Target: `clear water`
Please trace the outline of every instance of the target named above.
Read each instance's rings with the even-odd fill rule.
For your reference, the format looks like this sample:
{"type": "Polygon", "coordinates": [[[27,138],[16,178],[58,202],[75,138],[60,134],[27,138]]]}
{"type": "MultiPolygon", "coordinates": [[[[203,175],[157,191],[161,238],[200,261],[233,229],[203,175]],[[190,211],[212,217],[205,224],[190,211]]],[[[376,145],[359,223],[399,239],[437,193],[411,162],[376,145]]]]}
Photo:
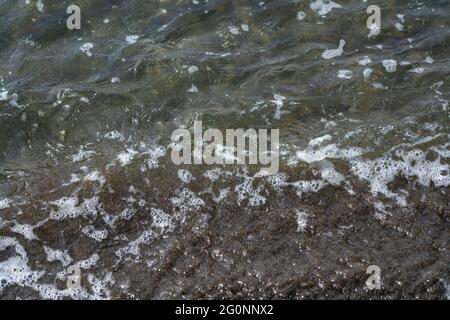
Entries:
{"type": "Polygon", "coordinates": [[[366,25],[368,2],[336,0],[340,7],[327,10],[328,1],[226,1],[212,0],[184,1],[102,0],[78,1],[82,15],[82,30],[76,31],[65,28],[69,1],[0,0],[0,298],[217,298],[400,297],[447,298],[449,278],[450,90],[450,6],[448,1],[377,1],[382,11],[382,33],[369,39],[366,25]],[[213,128],[279,128],[282,158],[279,174],[269,177],[257,177],[258,166],[175,166],[170,159],[170,136],[174,129],[191,126],[196,119],[213,128]],[[382,291],[368,292],[364,286],[366,266],[379,264],[384,274],[382,291]],[[67,269],[70,265],[81,267],[81,289],[66,289],[67,269]]]}

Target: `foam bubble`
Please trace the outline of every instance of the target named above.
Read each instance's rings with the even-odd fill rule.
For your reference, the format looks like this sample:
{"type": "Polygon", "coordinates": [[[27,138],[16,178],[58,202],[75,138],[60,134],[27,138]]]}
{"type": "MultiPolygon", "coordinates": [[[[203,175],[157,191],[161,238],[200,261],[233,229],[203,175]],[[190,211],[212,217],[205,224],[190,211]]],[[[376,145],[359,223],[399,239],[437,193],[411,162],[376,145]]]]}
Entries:
{"type": "Polygon", "coordinates": [[[159,158],[163,157],[166,153],[166,149],[164,147],[160,146],[152,146],[148,152],[147,150],[144,154],[148,156],[147,163],[146,161],[148,169],[153,169],[159,167],[159,158]]]}
{"type": "Polygon", "coordinates": [[[188,183],[195,179],[191,173],[188,170],[184,169],[179,169],[178,172],[178,176],[180,180],[184,183],[188,183]]]}
{"type": "Polygon", "coordinates": [[[376,23],[372,23],[370,26],[369,31],[368,38],[371,38],[376,36],[380,34],[381,29],[376,23]]]}
{"type": "Polygon", "coordinates": [[[339,47],[336,49],[327,49],[322,53],[322,57],[325,59],[331,59],[342,55],[343,54],[343,50],[346,43],[344,39],[340,40],[339,47]]]}
{"type": "Polygon", "coordinates": [[[314,0],[310,5],[310,9],[322,16],[326,15],[334,9],[342,8],[343,7],[339,4],[333,1],[329,0],[314,0]]]}
{"type": "Polygon", "coordinates": [[[217,203],[219,203],[225,199],[230,193],[230,188],[223,188],[225,189],[221,189],[218,196],[213,198],[213,201],[217,203]]]}
{"type": "Polygon", "coordinates": [[[123,247],[118,249],[115,253],[119,258],[120,259],[121,259],[128,254],[135,255],[133,256],[139,257],[141,254],[140,244],[149,244],[152,240],[156,238],[157,236],[153,230],[149,229],[140,234],[140,236],[133,241],[130,241],[127,245],[123,247]]]}
{"type": "Polygon", "coordinates": [[[364,79],[368,79],[371,75],[373,73],[373,69],[371,68],[367,68],[363,70],[363,75],[364,79]]]}
{"type": "Polygon", "coordinates": [[[131,163],[134,158],[134,157],[139,153],[131,148],[128,148],[126,151],[122,152],[117,155],[117,159],[119,162],[121,166],[126,166],[131,163]]]}
{"type": "Polygon", "coordinates": [[[175,226],[174,222],[171,216],[164,212],[163,210],[159,209],[152,208],[151,210],[152,222],[152,227],[156,228],[157,229],[159,234],[163,234],[167,232],[171,232],[174,230],[175,226]]]}
{"type": "Polygon", "coordinates": [[[261,193],[264,189],[262,185],[260,184],[254,188],[254,177],[244,177],[243,183],[236,185],[235,190],[237,194],[237,200],[239,205],[247,198],[249,206],[259,206],[265,204],[267,200],[265,196],[261,195],[261,193]]]}
{"type": "Polygon", "coordinates": [[[373,160],[358,160],[356,159],[351,162],[352,168],[352,172],[361,179],[368,182],[370,187],[371,192],[374,196],[381,194],[389,198],[396,198],[400,203],[404,203],[404,198],[398,194],[390,190],[388,186],[397,176],[402,176],[406,178],[413,179],[420,185],[429,187],[432,182],[437,187],[446,187],[450,185],[449,166],[440,162],[440,157],[433,161],[426,160],[426,154],[420,150],[404,151],[399,151],[395,154],[400,160],[395,160],[387,155],[373,160]]]}
{"type": "Polygon", "coordinates": [[[307,225],[308,214],[304,211],[298,210],[296,210],[297,232],[304,232],[307,225]]]}
{"type": "Polygon", "coordinates": [[[427,56],[425,60],[425,62],[429,64],[433,64],[434,62],[433,58],[429,56],[427,56]]]}
{"type": "Polygon", "coordinates": [[[9,199],[5,198],[1,200],[0,201],[0,210],[4,209],[9,208],[13,205],[13,201],[9,199]]]}
{"type": "Polygon", "coordinates": [[[373,62],[372,61],[368,56],[366,56],[362,58],[358,61],[359,66],[360,65],[361,66],[365,66],[373,62]]]}
{"type": "Polygon", "coordinates": [[[105,275],[103,280],[101,280],[93,275],[94,274],[89,274],[87,278],[93,293],[93,294],[96,298],[107,299],[111,299],[111,292],[108,287],[114,284],[115,282],[111,272],[107,272],[105,275]]]}
{"type": "Polygon", "coordinates": [[[271,100],[271,102],[275,104],[276,108],[275,114],[274,117],[276,119],[280,119],[281,117],[281,110],[284,104],[284,102],[282,101],[286,100],[286,97],[279,94],[274,94],[274,100],[271,100]]]}
{"type": "Polygon", "coordinates": [[[45,271],[34,271],[27,265],[27,261],[21,257],[17,256],[10,258],[7,260],[0,263],[0,293],[7,287],[11,285],[17,285],[23,287],[30,287],[40,279],[45,273],[45,271]]]}
{"type": "Polygon", "coordinates": [[[127,37],[126,35],[126,40],[130,45],[134,44],[138,41],[139,37],[138,35],[128,35],[127,37]]]}
{"type": "Polygon", "coordinates": [[[314,146],[318,146],[326,141],[330,141],[332,139],[331,135],[327,134],[313,139],[309,142],[309,146],[314,147],[314,146]]]}
{"type": "Polygon", "coordinates": [[[303,11],[298,11],[296,17],[297,20],[302,21],[305,19],[306,15],[303,11]]]}
{"type": "Polygon", "coordinates": [[[76,154],[72,155],[72,160],[74,163],[83,161],[88,160],[97,152],[93,151],[89,151],[83,149],[86,147],[82,145],[76,154]]]}
{"type": "Polygon", "coordinates": [[[175,206],[178,207],[178,212],[182,214],[184,214],[189,211],[192,210],[197,210],[201,208],[205,203],[204,202],[201,198],[197,197],[197,195],[188,189],[187,188],[183,188],[183,189],[177,191],[176,196],[173,197],[168,200],[175,206]]]}
{"type": "Polygon", "coordinates": [[[346,159],[354,157],[359,156],[363,153],[362,149],[354,147],[346,149],[340,148],[335,144],[330,144],[323,147],[315,149],[309,148],[302,150],[296,152],[297,158],[308,163],[318,162],[327,158],[339,158],[346,159]]]}
{"type": "Polygon", "coordinates": [[[2,90],[4,91],[0,91],[0,101],[4,101],[8,100],[8,91],[6,90],[2,90]]]}
{"type": "Polygon", "coordinates": [[[22,235],[23,236],[27,239],[30,240],[38,240],[38,238],[34,233],[33,231],[34,227],[30,225],[26,224],[20,224],[16,223],[11,229],[11,231],[22,235]]]}
{"type": "Polygon", "coordinates": [[[239,27],[238,29],[236,26],[228,26],[228,30],[231,34],[235,35],[239,35],[240,33],[239,27]]]}
{"type": "Polygon", "coordinates": [[[420,74],[424,73],[425,69],[426,68],[421,67],[418,67],[414,68],[408,71],[410,72],[420,74]]]}
{"type": "Polygon", "coordinates": [[[125,137],[121,133],[116,130],[112,131],[111,131],[105,134],[104,133],[104,138],[111,140],[114,140],[125,141],[125,137]]]}
{"type": "Polygon", "coordinates": [[[44,252],[45,250],[47,256],[47,260],[50,262],[58,261],[61,262],[64,267],[66,267],[70,265],[73,261],[73,260],[67,252],[67,250],[63,251],[61,250],[53,249],[47,246],[44,246],[44,252]]]}
{"type": "Polygon", "coordinates": [[[84,53],[89,57],[93,56],[92,55],[91,51],[90,50],[94,47],[93,43],[87,42],[88,43],[84,43],[80,48],[80,50],[84,53]]]}
{"type": "Polygon", "coordinates": [[[337,77],[341,79],[346,79],[348,80],[352,78],[353,74],[354,73],[350,70],[339,70],[337,77]]]}
{"type": "Polygon", "coordinates": [[[345,181],[345,180],[344,176],[335,170],[334,166],[331,162],[327,161],[323,161],[321,164],[321,171],[322,179],[323,179],[332,185],[336,186],[341,184],[341,183],[345,181]]]}
{"type": "Polygon", "coordinates": [[[198,93],[199,91],[197,87],[193,84],[192,84],[190,89],[187,90],[187,92],[194,93],[198,93]]]}
{"type": "Polygon", "coordinates": [[[83,234],[84,234],[90,238],[94,239],[96,241],[100,242],[106,239],[108,235],[108,231],[106,230],[97,230],[91,225],[87,225],[89,226],[86,226],[81,230],[83,234]]]}
{"type": "Polygon", "coordinates": [[[97,207],[99,204],[99,197],[93,197],[89,199],[84,200],[79,206],[77,197],[64,197],[62,198],[48,203],[59,208],[56,211],[52,209],[50,213],[50,219],[61,221],[61,220],[78,218],[78,217],[82,216],[86,218],[89,216],[97,216],[97,207]]]}
{"type": "Polygon", "coordinates": [[[396,71],[397,67],[397,61],[392,59],[388,59],[390,60],[383,60],[382,63],[383,67],[385,68],[387,72],[392,73],[396,71]]]}
{"type": "Polygon", "coordinates": [[[192,75],[193,73],[194,75],[194,73],[199,71],[199,68],[197,66],[193,65],[191,66],[189,66],[188,69],[188,73],[192,75]]]}
{"type": "Polygon", "coordinates": [[[78,262],[75,265],[83,269],[90,269],[95,266],[98,262],[100,258],[98,254],[93,254],[93,255],[86,259],[78,262]]]}

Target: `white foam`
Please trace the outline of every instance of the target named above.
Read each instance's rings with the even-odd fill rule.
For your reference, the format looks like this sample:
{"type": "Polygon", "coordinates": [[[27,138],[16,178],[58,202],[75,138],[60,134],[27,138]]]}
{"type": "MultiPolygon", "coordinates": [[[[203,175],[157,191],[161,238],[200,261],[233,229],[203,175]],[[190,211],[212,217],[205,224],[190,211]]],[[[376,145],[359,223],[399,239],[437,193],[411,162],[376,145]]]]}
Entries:
{"type": "Polygon", "coordinates": [[[86,226],[81,230],[83,234],[84,234],[90,238],[94,239],[96,241],[100,242],[106,239],[108,235],[108,231],[106,230],[96,230],[93,225],[89,225],[87,226],[86,226]]]}
{"type": "Polygon", "coordinates": [[[92,296],[83,289],[81,288],[70,288],[62,290],[57,289],[54,285],[46,284],[42,284],[36,283],[31,286],[31,288],[38,292],[42,299],[51,300],[61,300],[67,297],[76,300],[89,300],[87,299],[95,300],[101,298],[92,296]]]}
{"type": "Polygon", "coordinates": [[[404,198],[399,194],[389,190],[388,184],[394,180],[398,176],[402,176],[406,178],[413,179],[420,185],[429,187],[432,182],[437,187],[446,187],[450,185],[449,166],[440,162],[440,157],[433,161],[427,160],[424,152],[419,150],[407,151],[398,150],[396,156],[400,160],[395,160],[387,155],[383,157],[371,160],[356,160],[351,161],[352,168],[352,172],[361,179],[368,182],[370,187],[371,193],[375,195],[381,194],[389,198],[396,198],[400,203],[404,203],[404,198]]]}
{"type": "Polygon", "coordinates": [[[368,38],[371,38],[376,36],[380,34],[381,30],[381,29],[376,23],[372,23],[370,26],[369,31],[368,38]]]}
{"type": "Polygon", "coordinates": [[[61,221],[61,220],[77,218],[81,216],[86,217],[92,216],[95,217],[97,214],[97,207],[99,204],[99,197],[94,197],[85,200],[78,206],[78,197],[64,197],[62,198],[48,203],[59,208],[57,211],[51,209],[50,214],[50,219],[61,221]]]}
{"type": "Polygon", "coordinates": [[[193,84],[192,84],[190,89],[187,90],[187,92],[194,93],[198,93],[199,91],[197,87],[193,84]]]}
{"type": "Polygon", "coordinates": [[[372,61],[368,56],[366,56],[362,58],[358,61],[359,66],[360,65],[361,66],[365,66],[373,62],[372,61]]]}
{"type": "Polygon", "coordinates": [[[125,137],[121,133],[116,130],[112,131],[111,131],[105,134],[104,133],[104,138],[111,140],[114,140],[125,141],[125,137]]]}
{"type": "Polygon", "coordinates": [[[90,50],[94,47],[93,43],[87,42],[88,43],[84,43],[80,48],[80,50],[84,53],[89,57],[93,56],[92,55],[91,51],[90,50]]]}
{"type": "Polygon", "coordinates": [[[119,258],[120,259],[121,259],[128,254],[134,255],[134,256],[138,257],[142,254],[141,253],[140,245],[144,244],[148,244],[154,239],[158,236],[157,235],[153,230],[149,229],[140,234],[140,236],[134,240],[129,242],[126,246],[123,247],[118,249],[115,253],[119,258]]]}
{"type": "Polygon", "coordinates": [[[343,7],[339,4],[333,1],[329,0],[316,0],[311,3],[310,4],[310,9],[322,16],[326,15],[334,9],[342,8],[343,7]]]}
{"type": "Polygon", "coordinates": [[[331,162],[327,161],[323,161],[321,164],[321,174],[322,178],[330,184],[336,186],[340,185],[341,183],[345,181],[345,179],[343,175],[335,170],[334,166],[331,162]]]}
{"type": "Polygon", "coordinates": [[[184,183],[188,183],[195,179],[191,173],[188,170],[184,169],[179,169],[178,172],[178,176],[180,180],[184,183]]]}
{"type": "Polygon", "coordinates": [[[239,205],[247,198],[249,206],[259,206],[265,204],[267,200],[266,197],[261,194],[264,189],[262,185],[260,184],[255,187],[254,184],[254,177],[244,177],[244,182],[235,186],[235,191],[237,195],[237,201],[239,205]]]}
{"type": "Polygon", "coordinates": [[[123,209],[121,213],[120,214],[120,218],[121,218],[125,220],[129,220],[130,219],[136,214],[136,210],[133,208],[128,207],[124,209],[123,209]]]}
{"type": "Polygon", "coordinates": [[[337,77],[341,79],[346,79],[348,80],[352,78],[353,74],[354,73],[350,70],[339,70],[338,73],[337,77]]]}
{"type": "Polygon", "coordinates": [[[159,158],[163,157],[166,153],[166,149],[162,146],[154,146],[150,147],[150,150],[146,151],[144,154],[148,156],[147,162],[147,167],[150,169],[158,168],[159,166],[159,158]]]}
{"type": "Polygon", "coordinates": [[[8,237],[4,237],[0,236],[0,251],[3,251],[7,248],[11,246],[14,246],[15,248],[15,252],[21,256],[23,260],[29,261],[27,260],[27,256],[25,250],[21,244],[14,238],[8,237]]]}
{"type": "Polygon", "coordinates": [[[234,26],[228,26],[228,30],[231,34],[235,35],[239,35],[240,33],[240,31],[238,27],[234,26]]]}
{"type": "Polygon", "coordinates": [[[420,74],[424,73],[425,69],[426,68],[421,67],[418,67],[414,68],[408,71],[410,72],[418,74],[420,74]]]}
{"type": "Polygon", "coordinates": [[[213,201],[217,203],[219,203],[225,199],[230,193],[231,189],[229,188],[223,188],[225,189],[221,189],[218,196],[213,198],[213,201]]]}
{"type": "Polygon", "coordinates": [[[44,5],[43,0],[38,0],[36,4],[36,7],[39,12],[44,13],[44,5]]]}
{"type": "Polygon", "coordinates": [[[126,149],[128,150],[122,152],[117,155],[117,159],[119,162],[121,166],[126,166],[131,163],[134,158],[134,157],[139,153],[131,148],[126,149]]]}
{"type": "Polygon", "coordinates": [[[274,117],[276,119],[280,119],[281,117],[281,110],[284,104],[284,100],[286,100],[286,97],[279,94],[274,94],[273,96],[274,98],[275,99],[270,101],[275,104],[276,108],[275,114],[274,117]]]}
{"type": "Polygon", "coordinates": [[[287,181],[288,180],[288,176],[286,174],[282,173],[279,173],[265,177],[265,180],[271,185],[273,189],[277,191],[281,191],[281,189],[289,184],[287,181]]]}
{"type": "Polygon", "coordinates": [[[327,158],[335,158],[348,159],[354,157],[359,156],[363,153],[362,149],[354,147],[346,149],[344,148],[340,148],[335,144],[330,144],[323,147],[316,149],[309,148],[302,150],[296,151],[297,158],[302,161],[309,163],[317,162],[323,160],[327,158]]]}
{"type": "Polygon", "coordinates": [[[76,154],[72,155],[72,160],[74,163],[83,161],[88,160],[94,155],[97,153],[94,151],[90,151],[84,150],[85,146],[82,145],[76,154]]]}
{"type": "Polygon", "coordinates": [[[390,60],[383,60],[382,63],[383,67],[385,68],[387,72],[392,73],[396,71],[397,67],[397,61],[392,59],[388,59],[390,60]]]}
{"type": "Polygon", "coordinates": [[[297,208],[296,212],[297,230],[297,232],[304,232],[307,225],[308,214],[304,211],[298,210],[297,208]]]}
{"type": "Polygon", "coordinates": [[[429,64],[433,64],[434,62],[433,58],[429,56],[427,56],[425,60],[425,62],[429,64]]]}
{"type": "Polygon", "coordinates": [[[47,246],[44,246],[44,252],[45,250],[47,256],[47,260],[50,262],[58,261],[61,262],[64,267],[66,267],[70,265],[73,261],[73,260],[67,252],[67,250],[63,251],[61,250],[53,249],[47,246]]]}
{"type": "Polygon", "coordinates": [[[296,17],[297,20],[302,21],[305,19],[306,15],[303,11],[298,11],[296,17]]]}
{"type": "Polygon", "coordinates": [[[312,139],[309,143],[310,144],[308,145],[313,147],[318,146],[326,141],[330,141],[332,138],[332,136],[328,134],[312,139]]]}
{"type": "Polygon", "coordinates": [[[373,73],[373,69],[371,68],[367,68],[363,70],[363,75],[364,79],[368,79],[371,75],[373,73]]]}
{"type": "Polygon", "coordinates": [[[194,73],[199,71],[199,68],[197,66],[193,65],[191,66],[189,66],[187,70],[188,70],[188,73],[192,75],[193,73],[194,75],[194,73]]]}
{"type": "Polygon", "coordinates": [[[109,290],[109,286],[111,286],[116,283],[115,282],[111,272],[107,272],[105,275],[103,280],[101,280],[96,277],[92,274],[89,274],[87,278],[93,293],[93,294],[96,298],[107,299],[111,299],[111,291],[109,290]]]}
{"type": "Polygon", "coordinates": [[[13,205],[13,201],[7,198],[3,198],[5,199],[0,200],[0,210],[2,210],[8,208],[9,208],[13,205]]]}
{"type": "Polygon", "coordinates": [[[152,223],[152,227],[156,228],[157,229],[157,233],[161,235],[167,232],[172,232],[175,228],[175,222],[174,222],[172,217],[160,209],[151,208],[152,223]]]}
{"type": "Polygon", "coordinates": [[[111,81],[111,83],[115,84],[116,83],[120,83],[121,81],[119,77],[112,77],[110,81],[111,81]]]}
{"type": "Polygon", "coordinates": [[[98,254],[94,254],[88,258],[84,260],[78,261],[75,265],[83,269],[90,269],[97,265],[98,262],[100,258],[98,254]]]}
{"type": "Polygon", "coordinates": [[[397,22],[394,24],[395,28],[399,31],[404,31],[404,27],[402,23],[398,22],[397,22]]]}
{"type": "Polygon", "coordinates": [[[134,44],[138,41],[139,37],[138,35],[128,35],[127,37],[126,35],[126,40],[130,45],[134,44]]]}
{"type": "Polygon", "coordinates": [[[16,223],[11,229],[11,231],[22,235],[23,236],[28,240],[38,240],[38,237],[33,233],[34,226],[33,226],[26,224],[20,224],[16,223]]]}
{"type": "Polygon", "coordinates": [[[184,219],[183,215],[189,211],[198,210],[206,203],[193,192],[186,188],[184,188],[177,191],[176,195],[168,200],[175,206],[178,207],[178,212],[183,216],[180,218],[184,219]]]}
{"type": "Polygon", "coordinates": [[[106,178],[98,171],[93,171],[91,172],[90,172],[83,177],[83,181],[96,182],[98,182],[98,188],[96,188],[96,192],[97,194],[101,190],[103,186],[106,182],[106,178]]]}
{"type": "Polygon", "coordinates": [[[26,260],[19,256],[14,256],[5,261],[0,262],[0,293],[7,287],[11,285],[17,285],[23,287],[30,287],[40,279],[45,273],[45,271],[32,271],[28,265],[26,260]]]}
{"type": "Polygon", "coordinates": [[[313,192],[316,193],[326,186],[326,182],[322,180],[312,180],[308,181],[296,181],[290,184],[296,189],[296,192],[299,198],[301,198],[303,193],[309,193],[313,192]]]}
{"type": "Polygon", "coordinates": [[[343,54],[343,50],[346,43],[345,40],[341,39],[339,43],[339,47],[336,49],[326,49],[322,54],[322,58],[327,59],[331,59],[342,55],[343,54]]]}
{"type": "Polygon", "coordinates": [[[4,101],[8,100],[8,91],[6,90],[2,90],[4,91],[0,91],[0,101],[4,101]]]}

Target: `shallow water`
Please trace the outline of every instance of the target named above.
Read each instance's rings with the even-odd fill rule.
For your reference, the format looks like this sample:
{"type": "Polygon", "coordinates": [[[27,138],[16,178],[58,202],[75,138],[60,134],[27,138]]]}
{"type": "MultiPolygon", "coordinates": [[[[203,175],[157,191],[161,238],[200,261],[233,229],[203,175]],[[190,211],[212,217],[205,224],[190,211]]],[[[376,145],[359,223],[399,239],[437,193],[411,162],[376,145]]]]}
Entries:
{"type": "Polygon", "coordinates": [[[66,29],[68,1],[0,0],[0,297],[5,298],[337,298],[449,298],[450,286],[449,225],[450,201],[450,108],[450,5],[448,1],[377,1],[383,13],[380,35],[368,37],[366,2],[337,0],[339,7],[327,11],[327,1],[181,1],[103,0],[78,1],[82,16],[82,30],[66,29]],[[195,120],[202,120],[205,127],[280,129],[281,159],[278,175],[258,177],[259,166],[173,165],[170,156],[170,136],[179,127],[191,128],[195,120]],[[382,269],[382,289],[369,291],[365,286],[367,266],[375,264],[382,269]],[[67,266],[81,267],[81,289],[67,289],[67,266]]]}

